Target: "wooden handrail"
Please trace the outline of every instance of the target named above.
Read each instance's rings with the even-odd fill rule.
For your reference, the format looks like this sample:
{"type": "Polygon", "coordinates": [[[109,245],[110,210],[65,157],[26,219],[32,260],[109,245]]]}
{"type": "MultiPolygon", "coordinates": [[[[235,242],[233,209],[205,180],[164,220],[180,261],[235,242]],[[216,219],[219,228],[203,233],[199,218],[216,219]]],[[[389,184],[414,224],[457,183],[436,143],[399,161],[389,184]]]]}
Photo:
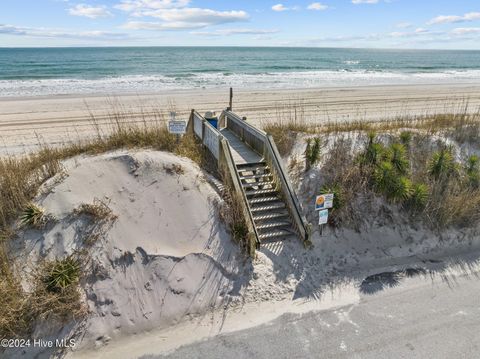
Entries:
{"type": "Polygon", "coordinates": [[[235,191],[238,196],[242,198],[241,202],[248,229],[249,234],[254,234],[255,246],[258,249],[260,245],[259,236],[255,225],[254,224],[253,216],[250,210],[245,191],[242,185],[241,180],[236,168],[230,146],[227,140],[222,136],[220,142],[223,156],[220,156],[220,164],[224,161],[226,165],[231,176],[231,178],[235,191]]]}
{"type": "Polygon", "coordinates": [[[272,162],[271,164],[280,180],[280,184],[282,188],[282,192],[286,195],[286,200],[288,204],[289,211],[292,216],[300,236],[302,237],[303,241],[307,241],[309,238],[309,232],[306,219],[302,214],[300,205],[292,185],[289,179],[285,174],[287,173],[283,165],[279,152],[271,135],[266,135],[266,152],[269,156],[272,162]]]}

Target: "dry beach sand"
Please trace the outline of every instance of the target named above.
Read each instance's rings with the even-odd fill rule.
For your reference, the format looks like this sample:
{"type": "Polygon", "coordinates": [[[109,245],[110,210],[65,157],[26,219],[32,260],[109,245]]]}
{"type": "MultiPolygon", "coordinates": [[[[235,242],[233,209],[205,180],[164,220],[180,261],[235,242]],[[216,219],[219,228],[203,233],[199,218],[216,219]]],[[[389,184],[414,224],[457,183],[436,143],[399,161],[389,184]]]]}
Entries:
{"type": "MultiPolygon", "coordinates": [[[[156,115],[175,109],[181,117],[188,118],[189,111],[194,108],[201,112],[209,110],[220,111],[228,106],[228,89],[220,90],[181,91],[165,93],[111,96],[93,96],[88,97],[70,96],[20,98],[0,98],[0,152],[21,153],[29,150],[40,142],[51,144],[60,144],[67,141],[94,135],[96,130],[91,121],[92,114],[97,124],[107,131],[114,121],[109,115],[116,111],[124,113],[126,121],[148,121],[165,119],[156,115]]],[[[373,119],[378,120],[399,116],[428,114],[450,112],[463,112],[467,103],[469,111],[476,112],[480,107],[480,85],[464,85],[447,84],[437,85],[381,86],[319,89],[258,91],[254,90],[234,91],[234,111],[256,124],[277,119],[279,112],[281,118],[285,106],[296,105],[306,119],[315,122],[373,119]]]]}

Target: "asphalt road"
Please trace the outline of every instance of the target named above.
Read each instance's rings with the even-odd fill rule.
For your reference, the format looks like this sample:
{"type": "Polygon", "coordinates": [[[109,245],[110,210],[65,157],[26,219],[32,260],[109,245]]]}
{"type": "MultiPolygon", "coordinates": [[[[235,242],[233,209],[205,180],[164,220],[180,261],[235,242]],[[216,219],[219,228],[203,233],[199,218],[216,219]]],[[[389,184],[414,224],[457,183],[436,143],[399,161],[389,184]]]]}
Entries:
{"type": "Polygon", "coordinates": [[[401,283],[388,283],[384,289],[374,294],[363,294],[359,303],[342,308],[300,315],[284,315],[267,324],[245,330],[214,337],[208,340],[181,347],[171,354],[163,356],[143,356],[142,359],[165,358],[210,358],[234,359],[269,358],[412,358],[480,358],[480,280],[476,275],[452,279],[444,278],[443,282],[432,282],[428,275],[406,280],[401,283]]]}

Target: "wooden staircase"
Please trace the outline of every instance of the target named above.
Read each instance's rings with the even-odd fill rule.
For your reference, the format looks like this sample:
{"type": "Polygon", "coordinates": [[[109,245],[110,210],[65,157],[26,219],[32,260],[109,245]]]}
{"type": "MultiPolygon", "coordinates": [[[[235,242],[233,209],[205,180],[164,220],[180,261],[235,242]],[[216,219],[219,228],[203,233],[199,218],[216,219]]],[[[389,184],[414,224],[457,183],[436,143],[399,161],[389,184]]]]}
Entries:
{"type": "Polygon", "coordinates": [[[236,165],[237,171],[242,184],[258,235],[260,242],[275,242],[296,234],[285,202],[282,198],[281,193],[276,187],[277,187],[269,167],[265,162],[258,162],[254,163],[245,163],[236,165]]]}

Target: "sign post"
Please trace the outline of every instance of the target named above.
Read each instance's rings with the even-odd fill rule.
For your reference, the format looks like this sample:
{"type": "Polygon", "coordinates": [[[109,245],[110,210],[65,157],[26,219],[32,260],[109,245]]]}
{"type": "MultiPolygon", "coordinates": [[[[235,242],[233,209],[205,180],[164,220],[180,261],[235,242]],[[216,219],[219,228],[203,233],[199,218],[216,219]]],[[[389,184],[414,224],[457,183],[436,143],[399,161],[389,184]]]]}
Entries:
{"type": "Polygon", "coordinates": [[[328,223],[329,213],[329,209],[333,208],[333,206],[334,194],[324,194],[316,197],[315,206],[315,210],[320,212],[319,213],[319,218],[320,234],[322,237],[324,226],[328,223]]]}
{"type": "Polygon", "coordinates": [[[176,135],[176,139],[177,145],[180,141],[180,136],[186,133],[186,129],[187,125],[186,121],[180,121],[175,119],[176,117],[176,112],[172,112],[170,113],[171,119],[168,123],[168,128],[169,132],[176,135]]]}

